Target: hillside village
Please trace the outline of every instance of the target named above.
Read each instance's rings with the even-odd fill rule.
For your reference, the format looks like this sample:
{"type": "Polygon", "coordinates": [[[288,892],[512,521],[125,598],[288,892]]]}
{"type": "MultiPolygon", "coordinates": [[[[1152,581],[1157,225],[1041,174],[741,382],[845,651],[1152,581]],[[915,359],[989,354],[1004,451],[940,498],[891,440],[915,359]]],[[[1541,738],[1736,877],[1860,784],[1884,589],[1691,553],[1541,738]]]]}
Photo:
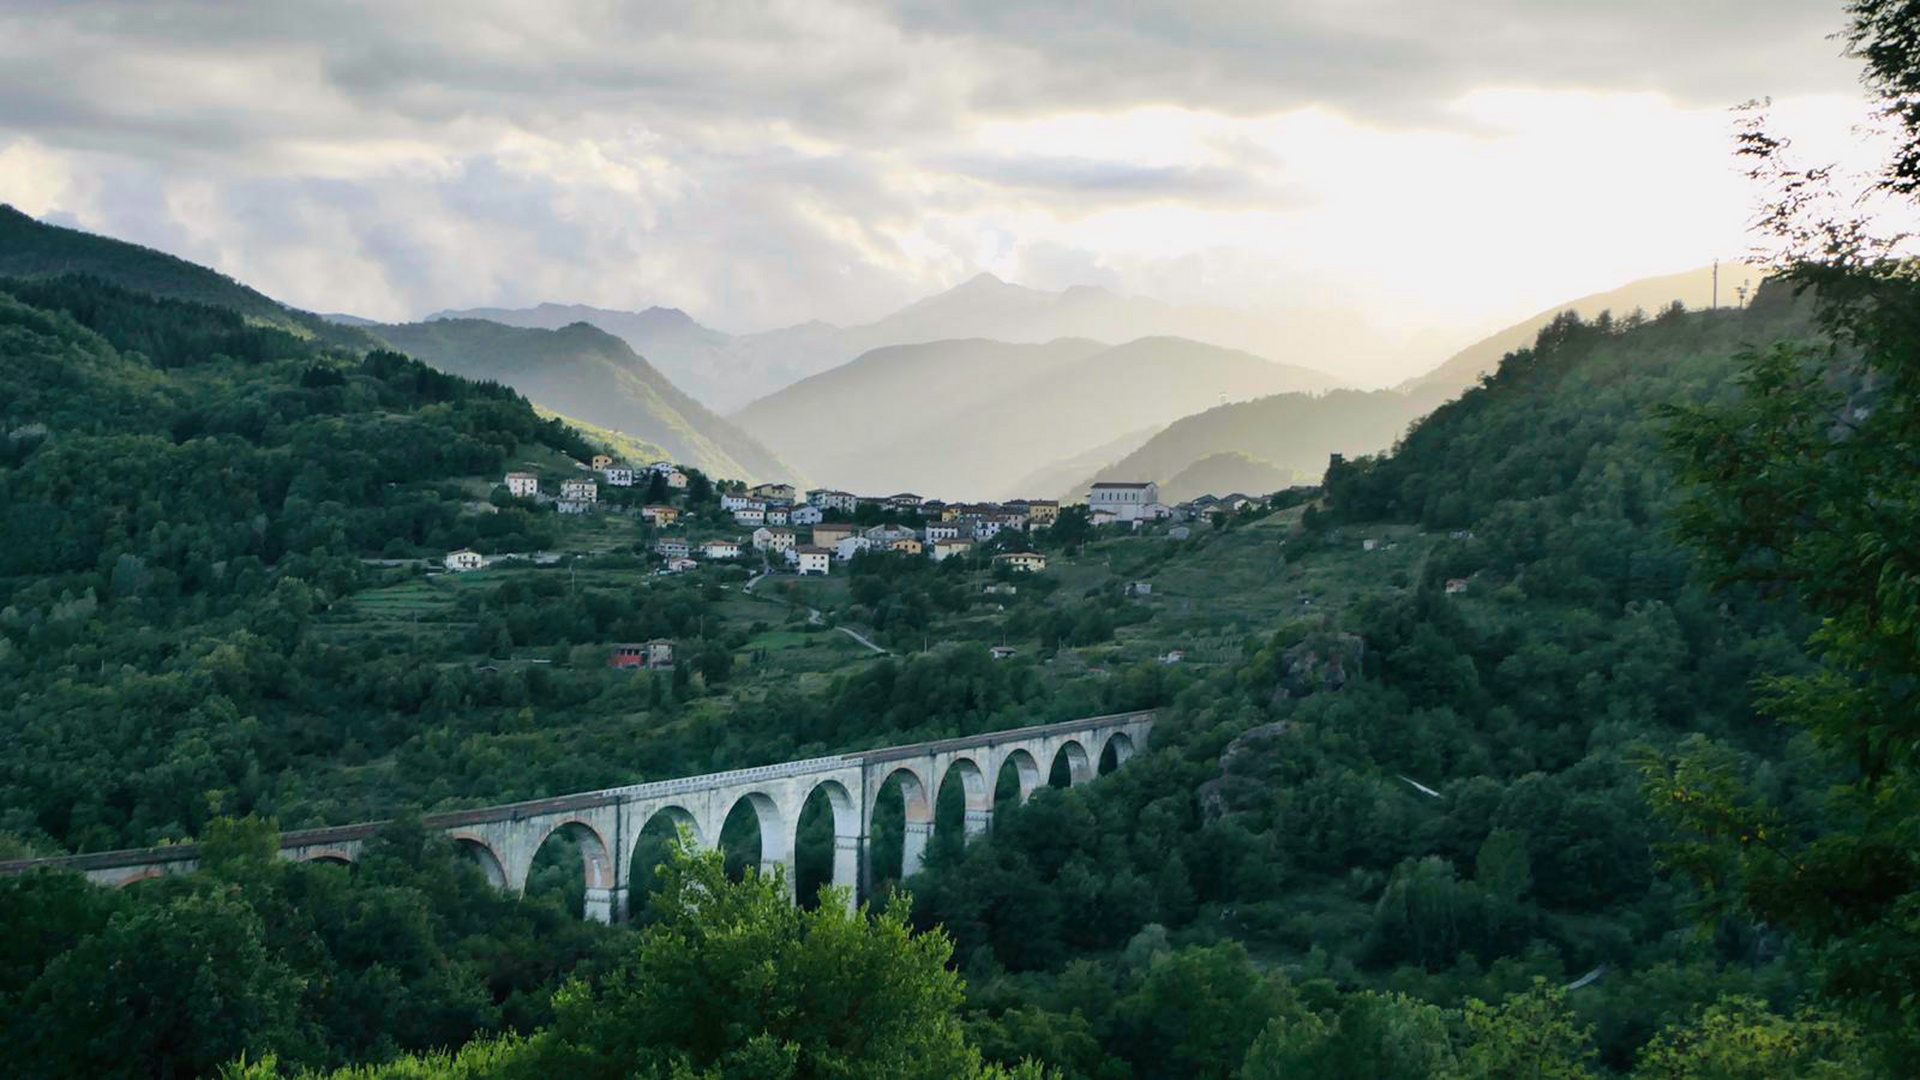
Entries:
{"type": "MultiPolygon", "coordinates": [[[[602,453],[587,463],[573,462],[577,474],[545,479],[535,471],[511,471],[495,489],[510,498],[565,515],[600,513],[631,515],[648,532],[660,575],[685,573],[705,563],[746,561],[767,573],[825,576],[865,551],[888,552],[940,562],[963,555],[1023,573],[1046,570],[1047,556],[1025,549],[1027,539],[1052,529],[1066,514],[1078,529],[1132,531],[1163,525],[1175,540],[1187,537],[1186,524],[1265,505],[1265,498],[1236,493],[1165,504],[1154,481],[1111,481],[1091,484],[1083,503],[1065,505],[1054,499],[1015,499],[1002,502],[949,502],[908,492],[875,497],[825,487],[801,491],[789,483],[709,482],[695,470],[670,462],[626,463],[602,453]]],[[[529,558],[523,553],[485,554],[464,548],[447,553],[441,563],[448,572],[478,571],[499,561],[529,558]]]]}

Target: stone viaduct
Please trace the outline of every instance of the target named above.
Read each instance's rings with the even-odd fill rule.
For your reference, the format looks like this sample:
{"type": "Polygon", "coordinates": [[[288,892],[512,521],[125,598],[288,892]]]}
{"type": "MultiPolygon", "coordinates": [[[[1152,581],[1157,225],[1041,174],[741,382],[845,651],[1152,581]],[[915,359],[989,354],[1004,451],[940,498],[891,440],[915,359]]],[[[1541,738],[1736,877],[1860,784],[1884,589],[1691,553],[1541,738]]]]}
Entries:
{"type": "MultiPolygon", "coordinates": [[[[964,829],[969,840],[991,828],[996,781],[1009,763],[1018,777],[1018,798],[1023,803],[1063,759],[1073,785],[1092,780],[1106,750],[1121,764],[1146,742],[1156,714],[1140,711],[649,783],[498,806],[428,815],[423,822],[463,845],[495,886],[517,894],[524,889],[537,852],[554,833],[563,831],[579,845],[586,869],[586,917],[606,922],[625,919],[635,851],[643,829],[657,817],[687,830],[702,849],[718,845],[722,825],[743,801],[759,822],[762,871],[783,867],[792,889],[796,833],[802,808],[817,790],[824,793],[832,808],[834,838],[832,885],[848,887],[850,900],[871,892],[871,827],[882,787],[898,776],[904,804],[903,878],[919,871],[934,828],[936,796],[950,777],[961,783],[965,794],[964,829]]],[[[0,874],[17,874],[44,867],[78,871],[96,883],[116,887],[197,868],[197,846],[179,845],[0,863],[0,874]]],[[[282,833],[280,854],[287,859],[352,862],[380,822],[282,833]]]]}

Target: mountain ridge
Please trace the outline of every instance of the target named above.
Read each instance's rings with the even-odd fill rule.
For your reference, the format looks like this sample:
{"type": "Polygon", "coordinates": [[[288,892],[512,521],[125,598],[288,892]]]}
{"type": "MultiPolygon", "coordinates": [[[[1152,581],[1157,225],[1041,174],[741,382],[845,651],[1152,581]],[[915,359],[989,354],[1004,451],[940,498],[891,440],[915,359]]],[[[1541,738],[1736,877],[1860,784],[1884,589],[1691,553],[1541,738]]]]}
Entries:
{"type": "Polygon", "coordinates": [[[447,372],[497,380],[522,392],[544,409],[662,447],[701,470],[739,479],[795,479],[798,475],[775,455],[678,388],[619,339],[577,320],[554,331],[532,331],[480,320],[449,334],[419,329],[436,324],[382,324],[352,316],[316,314],[289,307],[216,270],[130,242],[39,221],[10,206],[0,205],[0,276],[32,280],[78,273],[141,294],[217,307],[264,326],[286,330],[302,338],[358,352],[398,347],[447,372]],[[569,366],[584,376],[578,387],[562,390],[553,371],[536,372],[536,362],[569,366]],[[500,350],[518,348],[517,359],[500,350]],[[596,391],[612,386],[612,396],[596,391]]]}
{"type": "Polygon", "coordinates": [[[677,461],[695,466],[713,475],[746,480],[800,479],[799,474],[757,440],[703,406],[631,349],[624,339],[585,322],[574,322],[555,329],[513,327],[480,319],[443,319],[430,322],[378,325],[369,332],[443,370],[473,378],[491,379],[512,387],[552,412],[658,445],[677,461]]]}
{"type": "Polygon", "coordinates": [[[879,348],[750,405],[732,417],[811,477],[831,486],[865,490],[917,490],[973,499],[1001,495],[1041,466],[1112,444],[1116,433],[1157,427],[1224,398],[1243,400],[1276,392],[1331,390],[1334,379],[1311,369],[1275,364],[1249,353],[1177,338],[1146,337],[1116,345],[1071,337],[1036,345],[968,338],[879,348]]]}
{"type": "Polygon", "coordinates": [[[551,329],[578,318],[620,337],[680,386],[721,415],[735,416],[763,398],[883,347],[977,338],[1020,344],[1042,344],[1067,337],[1122,342],[1148,337],[1180,337],[1325,372],[1317,363],[1322,357],[1345,359],[1357,348],[1378,352],[1387,348],[1357,319],[1309,307],[1268,315],[1123,295],[1101,286],[1077,285],[1055,292],[1014,284],[984,271],[948,289],[923,297],[871,322],[845,326],[816,319],[775,329],[735,334],[708,327],[678,308],[654,306],[635,311],[547,301],[527,308],[483,307],[438,310],[424,319],[482,318],[508,325],[551,329]]]}
{"type": "MultiPolygon", "coordinates": [[[[1678,301],[1695,310],[1714,303],[1713,267],[1703,267],[1681,272],[1638,279],[1613,288],[1554,305],[1464,347],[1431,370],[1396,384],[1394,389],[1410,391],[1438,385],[1454,393],[1475,385],[1481,376],[1495,369],[1506,354],[1531,345],[1541,328],[1562,312],[1573,311],[1585,319],[1592,319],[1602,311],[1611,311],[1617,319],[1638,308],[1650,317],[1671,302],[1678,301]]],[[[1758,270],[1740,263],[1720,268],[1720,297],[1737,299],[1736,287],[1754,288],[1765,277],[1758,270]]]]}

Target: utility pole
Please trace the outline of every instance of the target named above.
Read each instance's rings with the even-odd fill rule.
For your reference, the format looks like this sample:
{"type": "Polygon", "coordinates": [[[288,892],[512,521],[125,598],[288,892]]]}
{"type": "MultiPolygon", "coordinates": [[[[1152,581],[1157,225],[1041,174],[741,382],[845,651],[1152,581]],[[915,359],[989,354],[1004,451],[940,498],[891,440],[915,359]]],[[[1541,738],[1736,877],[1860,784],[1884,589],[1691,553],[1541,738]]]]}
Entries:
{"type": "Polygon", "coordinates": [[[1717,310],[1718,284],[1718,259],[1713,260],[1712,271],[1712,297],[1711,306],[1713,310],[1717,310]]]}

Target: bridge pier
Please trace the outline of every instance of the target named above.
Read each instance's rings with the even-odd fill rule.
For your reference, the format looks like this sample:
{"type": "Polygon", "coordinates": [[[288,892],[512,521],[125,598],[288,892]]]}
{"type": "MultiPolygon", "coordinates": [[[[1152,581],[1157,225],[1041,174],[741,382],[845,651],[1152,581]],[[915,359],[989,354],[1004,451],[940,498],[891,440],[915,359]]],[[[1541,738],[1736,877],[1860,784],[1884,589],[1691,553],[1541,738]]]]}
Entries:
{"type": "Polygon", "coordinates": [[[615,889],[588,887],[585,892],[583,917],[587,920],[609,924],[615,921],[615,910],[614,895],[615,889]]]}
{"type": "Polygon", "coordinates": [[[858,835],[842,836],[836,834],[831,885],[845,889],[847,898],[846,902],[850,909],[857,907],[859,900],[859,875],[866,838],[858,835]]]}
{"type": "Polygon", "coordinates": [[[926,851],[933,835],[934,827],[933,822],[919,822],[907,821],[904,827],[904,844],[901,875],[903,879],[910,877],[924,869],[926,851]]]}
{"type": "Polygon", "coordinates": [[[976,809],[970,808],[965,811],[964,825],[965,837],[968,843],[990,831],[994,811],[990,808],[984,809],[976,809]]]}

